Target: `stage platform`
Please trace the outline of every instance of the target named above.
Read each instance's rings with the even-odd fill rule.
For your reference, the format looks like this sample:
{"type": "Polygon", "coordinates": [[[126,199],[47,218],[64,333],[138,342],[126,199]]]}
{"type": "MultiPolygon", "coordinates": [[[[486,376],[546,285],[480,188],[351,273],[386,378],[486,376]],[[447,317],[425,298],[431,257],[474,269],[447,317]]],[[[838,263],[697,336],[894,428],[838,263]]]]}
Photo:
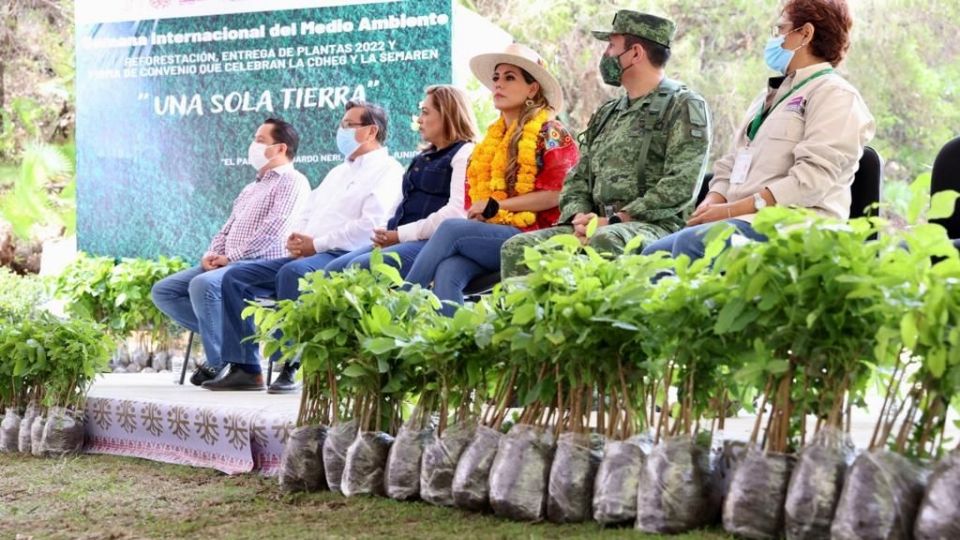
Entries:
{"type": "Polygon", "coordinates": [[[188,384],[181,386],[174,383],[175,373],[140,374],[105,374],[93,384],[86,404],[87,430],[86,452],[138,457],[157,461],[216,469],[229,474],[256,472],[271,476],[277,472],[284,443],[296,420],[300,395],[270,395],[265,392],[212,392],[188,384]]]}

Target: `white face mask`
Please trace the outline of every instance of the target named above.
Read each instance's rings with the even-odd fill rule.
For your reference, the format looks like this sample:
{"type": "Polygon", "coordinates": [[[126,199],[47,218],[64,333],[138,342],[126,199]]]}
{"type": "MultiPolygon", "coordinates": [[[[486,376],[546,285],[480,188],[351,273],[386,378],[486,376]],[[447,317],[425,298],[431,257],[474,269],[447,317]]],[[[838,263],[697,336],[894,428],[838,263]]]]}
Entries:
{"type": "Polygon", "coordinates": [[[265,144],[256,142],[252,142],[248,149],[248,163],[259,172],[262,168],[271,160],[265,156],[266,149],[273,145],[269,146],[265,144]]]}

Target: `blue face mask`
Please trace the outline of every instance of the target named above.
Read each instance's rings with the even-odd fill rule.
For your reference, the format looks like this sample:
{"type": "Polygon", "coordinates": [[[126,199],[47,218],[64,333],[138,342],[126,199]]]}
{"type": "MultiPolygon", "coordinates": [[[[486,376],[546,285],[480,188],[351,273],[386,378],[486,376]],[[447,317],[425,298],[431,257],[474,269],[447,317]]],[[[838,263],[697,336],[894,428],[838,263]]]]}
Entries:
{"type": "Polygon", "coordinates": [[[766,64],[773,70],[785,76],[788,67],[795,53],[802,45],[796,49],[792,50],[784,49],[783,44],[787,35],[779,35],[781,36],[770,38],[767,43],[764,52],[766,64]]]}
{"type": "Polygon", "coordinates": [[[356,128],[346,128],[340,127],[337,132],[336,139],[337,149],[347,158],[353,154],[359,147],[360,143],[356,141],[356,128]]]}

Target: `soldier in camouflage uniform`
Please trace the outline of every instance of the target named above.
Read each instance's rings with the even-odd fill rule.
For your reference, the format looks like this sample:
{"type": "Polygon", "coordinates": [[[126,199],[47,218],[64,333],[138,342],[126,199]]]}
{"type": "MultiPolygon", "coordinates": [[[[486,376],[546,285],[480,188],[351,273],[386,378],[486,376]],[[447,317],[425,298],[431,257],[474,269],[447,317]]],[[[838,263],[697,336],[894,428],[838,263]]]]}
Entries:
{"type": "Polygon", "coordinates": [[[651,15],[621,9],[616,15],[610,32],[593,32],[594,36],[610,43],[599,66],[605,83],[626,88],[626,95],[605,103],[592,117],[585,132],[580,135],[581,161],[567,176],[559,201],[561,213],[558,226],[515,236],[505,243],[501,251],[503,278],[524,273],[523,250],[558,234],[574,234],[599,251],[620,255],[631,238],[642,236],[644,245],[683,228],[685,224],[684,215],[692,208],[705,172],[711,137],[710,117],[705,99],[682,84],[665,77],[663,67],[670,55],[670,44],[676,28],[672,21],[651,15]],[[586,227],[594,217],[598,217],[598,228],[591,238],[587,238],[586,227]]]}

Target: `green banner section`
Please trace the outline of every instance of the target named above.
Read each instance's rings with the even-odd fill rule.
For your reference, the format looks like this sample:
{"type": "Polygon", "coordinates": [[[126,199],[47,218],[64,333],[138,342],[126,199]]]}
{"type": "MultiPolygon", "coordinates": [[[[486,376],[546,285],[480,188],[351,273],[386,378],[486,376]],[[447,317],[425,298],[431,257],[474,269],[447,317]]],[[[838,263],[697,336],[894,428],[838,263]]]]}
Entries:
{"type": "Polygon", "coordinates": [[[291,121],[302,137],[296,166],[315,186],[342,158],[335,145],[335,131],[348,99],[363,99],[384,105],[390,114],[387,145],[394,156],[404,162],[414,155],[420,139],[412,124],[425,86],[451,82],[451,0],[415,0],[182,18],[79,25],[77,31],[78,242],[80,249],[94,254],[122,257],[180,256],[196,262],[228,215],[232,202],[245,184],[255,179],[255,170],[246,163],[247,148],[257,127],[269,116],[291,121]]]}

